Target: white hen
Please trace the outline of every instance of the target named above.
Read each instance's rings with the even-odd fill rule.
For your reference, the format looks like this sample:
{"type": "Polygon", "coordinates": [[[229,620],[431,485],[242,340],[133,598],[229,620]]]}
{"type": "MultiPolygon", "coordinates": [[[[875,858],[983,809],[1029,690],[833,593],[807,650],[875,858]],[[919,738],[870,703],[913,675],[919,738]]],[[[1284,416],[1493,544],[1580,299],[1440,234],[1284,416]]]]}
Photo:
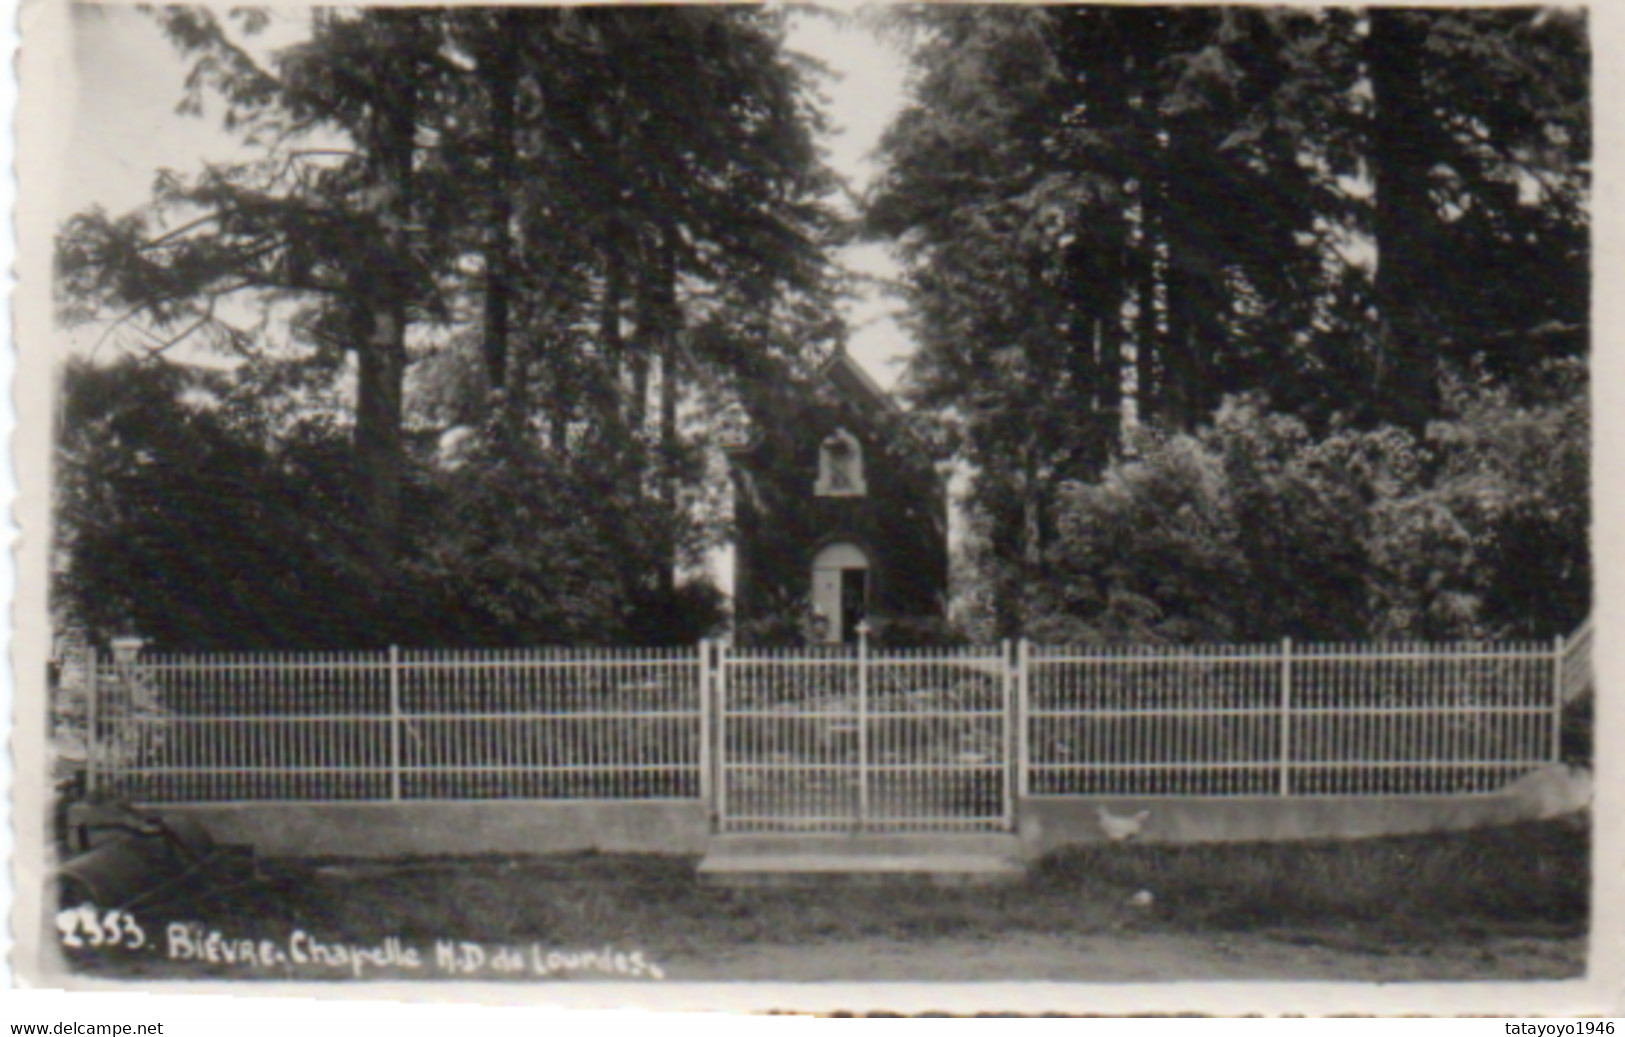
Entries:
{"type": "Polygon", "coordinates": [[[1104,806],[1098,806],[1097,811],[1102,831],[1111,841],[1124,841],[1132,838],[1140,833],[1151,812],[1143,809],[1131,816],[1125,817],[1112,814],[1104,806]]]}

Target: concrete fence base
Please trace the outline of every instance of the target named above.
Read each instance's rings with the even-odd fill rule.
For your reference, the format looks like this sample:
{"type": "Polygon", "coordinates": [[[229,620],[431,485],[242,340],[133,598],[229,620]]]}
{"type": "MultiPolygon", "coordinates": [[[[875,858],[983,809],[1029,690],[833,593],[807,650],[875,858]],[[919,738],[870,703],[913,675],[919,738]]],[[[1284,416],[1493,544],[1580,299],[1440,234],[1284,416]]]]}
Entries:
{"type": "Polygon", "coordinates": [[[1144,814],[1132,839],[1138,843],[1194,843],[1329,840],[1457,831],[1542,819],[1569,813],[1540,810],[1516,796],[1498,793],[1479,795],[1416,795],[1381,797],[1305,797],[1301,798],[1231,797],[1202,800],[1167,798],[1082,797],[1032,799],[1021,804],[1019,834],[1031,853],[1038,854],[1073,845],[1109,841],[1100,812],[1131,821],[1144,814]]]}
{"type": "MultiPolygon", "coordinates": [[[[679,800],[575,801],[489,800],[337,803],[247,802],[153,806],[153,810],[202,822],[217,842],[252,846],[261,857],[386,857],[495,854],[541,854],[589,851],[700,855],[713,835],[710,814],[704,802],[679,800]]],[[[1067,846],[1108,840],[1108,829],[1130,823],[1136,843],[1236,842],[1341,839],[1460,830],[1561,816],[1583,808],[1590,799],[1589,772],[1556,766],[1536,772],[1493,794],[1338,797],[1032,797],[1017,802],[1017,832],[1027,852],[1035,855],[1067,846]]]]}
{"type": "Polygon", "coordinates": [[[243,802],[153,807],[163,813],[200,820],[219,843],[249,845],[262,857],[338,857],[379,858],[413,856],[564,853],[586,851],[696,855],[704,852],[711,829],[706,805],[697,801],[546,801],[496,800],[344,803],[243,802]]]}

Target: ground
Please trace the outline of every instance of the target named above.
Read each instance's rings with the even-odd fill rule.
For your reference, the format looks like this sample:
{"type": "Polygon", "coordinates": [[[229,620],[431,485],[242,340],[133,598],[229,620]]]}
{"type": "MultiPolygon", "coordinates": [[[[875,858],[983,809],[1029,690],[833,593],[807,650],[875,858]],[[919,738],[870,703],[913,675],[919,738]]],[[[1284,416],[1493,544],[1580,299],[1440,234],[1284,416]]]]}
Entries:
{"type": "Polygon", "coordinates": [[[1584,940],[1563,937],[1491,938],[1480,943],[1394,949],[1356,937],[1344,943],[1333,934],[1284,932],[1207,935],[1173,932],[1138,932],[1066,936],[1026,933],[987,939],[938,939],[910,942],[878,939],[803,946],[770,943],[694,959],[674,959],[666,965],[670,977],[695,981],[717,980],[915,982],[1011,981],[1102,983],[1183,981],[1314,981],[1369,982],[1553,979],[1574,978],[1584,973],[1584,940]]]}
{"type": "Polygon", "coordinates": [[[1589,880],[1587,831],[1569,821],[1466,833],[1318,843],[1211,846],[1097,846],[1058,853],[1038,862],[1024,883],[1001,887],[940,887],[924,881],[827,881],[789,888],[721,889],[698,882],[691,859],[646,854],[398,861],[262,861],[258,874],[131,910],[145,938],[140,948],[73,950],[75,968],[104,977],[365,978],[561,980],[620,979],[821,981],[1050,980],[1084,982],[1239,979],[1380,981],[1556,979],[1583,975],[1589,880]]]}

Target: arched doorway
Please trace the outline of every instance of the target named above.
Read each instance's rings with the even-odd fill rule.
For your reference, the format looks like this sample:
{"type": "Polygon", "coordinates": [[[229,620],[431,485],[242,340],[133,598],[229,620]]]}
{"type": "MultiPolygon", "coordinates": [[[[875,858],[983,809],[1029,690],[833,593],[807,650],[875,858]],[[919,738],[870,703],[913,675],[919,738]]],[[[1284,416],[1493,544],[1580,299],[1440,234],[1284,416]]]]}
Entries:
{"type": "Polygon", "coordinates": [[[824,622],[824,639],[831,643],[842,643],[856,640],[858,624],[867,616],[870,590],[870,561],[863,549],[849,542],[835,542],[819,550],[813,562],[813,609],[824,622]]]}

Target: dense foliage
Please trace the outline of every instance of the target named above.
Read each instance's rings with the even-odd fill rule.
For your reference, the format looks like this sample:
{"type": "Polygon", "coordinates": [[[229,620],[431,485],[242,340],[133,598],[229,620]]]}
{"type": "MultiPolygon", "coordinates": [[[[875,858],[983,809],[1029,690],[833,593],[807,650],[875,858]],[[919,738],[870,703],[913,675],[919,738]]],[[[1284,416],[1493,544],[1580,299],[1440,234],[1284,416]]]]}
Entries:
{"type": "MultiPolygon", "coordinates": [[[[1539,494],[1472,437],[1509,436],[1533,459],[1555,426],[1513,427],[1452,397],[1451,382],[1483,370],[1517,393],[1543,363],[1585,357],[1588,322],[1589,53],[1583,14],[1543,8],[1472,10],[1107,6],[916,5],[893,8],[880,19],[912,53],[910,101],[884,140],[885,171],[867,201],[869,231],[898,244],[920,350],[910,371],[914,400],[941,420],[954,453],[969,464],[980,565],[973,582],[992,612],[991,631],[1011,633],[1051,610],[1050,553],[1061,545],[1106,555],[1081,540],[1113,536],[1109,513],[1144,536],[1113,540],[1115,564],[1157,576],[1182,623],[1216,637],[1251,632],[1277,596],[1325,596],[1324,614],[1283,617],[1279,625],[1336,634],[1471,629],[1477,608],[1525,608],[1556,594],[1573,613],[1572,556],[1546,557],[1538,528],[1508,514],[1459,516],[1469,486],[1487,479],[1518,499],[1539,494]],[[1426,440],[1437,421],[1474,428],[1446,444],[1450,475],[1424,473],[1435,495],[1395,520],[1410,531],[1365,548],[1339,496],[1371,491],[1318,473],[1374,452],[1402,478],[1397,443],[1426,440]],[[1412,570],[1407,581],[1461,582],[1446,570],[1463,550],[1524,588],[1453,590],[1427,602],[1378,601],[1363,589],[1365,564],[1412,570]],[[1151,450],[1131,487],[1122,460],[1138,439],[1151,450]],[[1253,562],[1182,549],[1230,540],[1253,562]],[[1474,540],[1441,554],[1421,529],[1474,540]],[[1076,526],[1080,506],[1107,526],[1076,526]],[[1374,610],[1356,617],[1343,602],[1357,599],[1374,610]],[[1512,553],[1556,567],[1514,566],[1512,553]],[[1223,401],[1258,393],[1267,405],[1223,401]]],[[[1112,623],[1138,630],[1144,586],[1119,587],[1112,623]]],[[[1512,628],[1531,617],[1497,613],[1491,627],[1512,628]]]]}
{"type": "MultiPolygon", "coordinates": [[[[67,368],[59,442],[59,606],[102,636],[131,629],[172,647],[655,641],[697,637],[721,615],[717,591],[678,579],[723,532],[714,446],[721,417],[755,385],[791,386],[841,333],[824,249],[838,238],[812,63],[785,50],[785,10],[705,5],[669,7],[316,9],[308,39],[264,62],[249,43],[267,15],[168,6],[153,14],[193,65],[187,106],[214,99],[245,144],[242,161],[158,177],[152,204],[133,214],[78,213],[58,236],[58,294],[65,322],[97,321],[141,363],[67,368]],[[178,361],[202,346],[218,355],[206,373],[178,361]]],[[[1544,635],[1572,627],[1589,609],[1587,358],[1589,273],[1590,57],[1584,13],[1544,9],[932,5],[890,7],[876,19],[913,61],[908,103],[886,136],[860,229],[897,245],[919,350],[907,378],[923,443],[968,474],[970,527],[955,580],[973,634],[1165,639],[1544,635]]],[[[949,637],[944,631],[895,631],[898,641],[949,637]]]]}
{"type": "Polygon", "coordinates": [[[343,435],[326,422],[313,421],[274,439],[261,436],[230,399],[230,378],[131,358],[111,366],[70,363],[64,375],[57,503],[60,557],[55,602],[99,637],[137,631],[161,648],[232,650],[351,647],[393,643],[417,646],[508,646],[531,643],[692,643],[722,621],[721,601],[707,584],[686,585],[667,597],[641,579],[659,542],[647,527],[655,515],[613,505],[614,488],[598,465],[560,466],[547,456],[503,457],[489,440],[469,446],[452,465],[414,454],[408,467],[399,595],[384,601],[368,577],[362,530],[356,528],[353,459],[343,435]]]}
{"type": "MultiPolygon", "coordinates": [[[[227,128],[242,135],[244,159],[189,175],[163,172],[150,205],[124,216],[92,210],[68,219],[58,239],[58,295],[66,322],[104,322],[113,341],[156,362],[194,360],[202,349],[225,355],[220,391],[258,413],[254,435],[230,447],[256,453],[252,464],[192,467],[186,495],[130,483],[152,525],[206,523],[175,542],[211,537],[181,568],[192,586],[230,584],[217,567],[247,556],[256,523],[225,516],[292,492],[300,426],[323,414],[322,457],[340,490],[317,514],[333,528],[308,566],[275,566],[288,581],[343,571],[343,590],[317,595],[350,618],[337,627],[310,610],[271,608],[281,644],[373,642],[398,629],[474,642],[689,637],[716,620],[718,595],[678,580],[716,526],[703,520],[703,450],[715,428],[707,401],[765,359],[794,364],[829,338],[821,241],[832,182],[817,154],[813,67],[784,50],[785,14],[757,7],[325,8],[311,11],[309,38],[264,60],[251,41],[268,22],[263,11],[166,7],[152,13],[193,66],[186,106],[223,103],[227,128]],[[465,456],[451,466],[427,442],[454,428],[465,456]],[[178,515],[202,497],[227,502],[213,513],[178,515]]],[[[125,547],[109,532],[100,564],[70,560],[84,580],[93,569],[132,600],[170,567],[132,546],[142,539],[126,528],[125,547]]],[[[229,630],[191,631],[142,606],[119,621],[174,645],[230,642],[229,630]]],[[[100,637],[113,622],[111,598],[92,623],[100,637]]],[[[94,539],[65,527],[69,556],[94,539]]],[[[238,641],[261,639],[246,618],[238,641]]],[[[186,422],[214,421],[195,407],[186,422]]]]}
{"type": "Polygon", "coordinates": [[[1447,386],[1444,416],[1419,436],[1397,427],[1336,428],[1318,436],[1296,418],[1269,411],[1255,398],[1232,398],[1220,408],[1211,427],[1147,440],[1137,457],[1112,464],[1097,482],[1070,485],[1063,498],[1045,609],[1031,623],[1034,633],[1065,640],[1258,641],[1288,636],[1313,641],[1408,638],[1551,637],[1577,628],[1589,608],[1588,424],[1583,380],[1572,363],[1549,369],[1544,383],[1523,398],[1490,379],[1447,386]]]}

